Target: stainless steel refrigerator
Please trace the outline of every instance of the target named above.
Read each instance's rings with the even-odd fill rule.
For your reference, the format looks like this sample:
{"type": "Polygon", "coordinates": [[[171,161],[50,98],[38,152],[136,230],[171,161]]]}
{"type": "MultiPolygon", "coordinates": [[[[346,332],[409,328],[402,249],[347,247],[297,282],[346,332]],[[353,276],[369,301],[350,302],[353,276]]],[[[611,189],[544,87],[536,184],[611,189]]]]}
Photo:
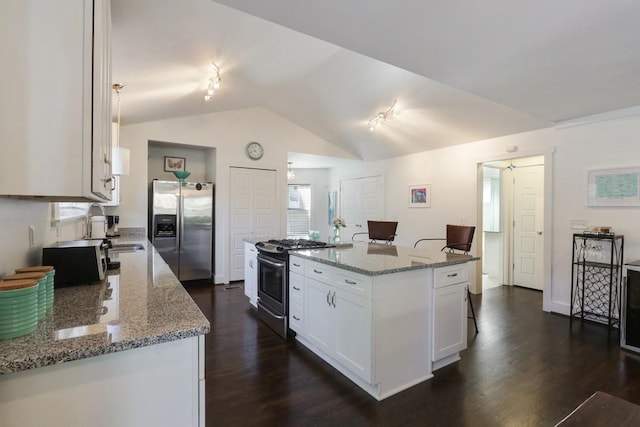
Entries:
{"type": "Polygon", "coordinates": [[[189,280],[212,279],[213,239],[213,205],[214,185],[210,183],[203,183],[154,180],[151,185],[150,206],[150,230],[151,242],[174,273],[182,281],[189,280]]]}

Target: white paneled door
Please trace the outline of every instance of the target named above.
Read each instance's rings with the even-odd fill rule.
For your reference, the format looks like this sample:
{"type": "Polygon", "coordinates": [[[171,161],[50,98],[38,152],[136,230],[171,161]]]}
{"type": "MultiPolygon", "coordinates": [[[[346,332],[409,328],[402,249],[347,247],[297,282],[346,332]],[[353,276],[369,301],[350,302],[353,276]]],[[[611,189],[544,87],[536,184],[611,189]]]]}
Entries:
{"type": "Polygon", "coordinates": [[[245,239],[267,240],[277,236],[276,187],[276,172],[271,170],[230,167],[230,269],[229,281],[244,280],[244,245],[245,239]]]}
{"type": "Polygon", "coordinates": [[[513,282],[516,285],[536,289],[543,290],[543,255],[542,251],[543,235],[543,217],[544,165],[520,167],[513,170],[514,180],[514,214],[513,235],[514,258],[513,282]]]}
{"type": "MultiPolygon", "coordinates": [[[[367,220],[382,220],[384,215],[384,197],[383,176],[374,176],[361,178],[342,180],[340,186],[340,215],[344,218],[347,225],[344,231],[343,240],[350,240],[353,234],[359,232],[367,232],[367,220]]],[[[362,236],[359,240],[367,240],[367,236],[362,236]]]]}

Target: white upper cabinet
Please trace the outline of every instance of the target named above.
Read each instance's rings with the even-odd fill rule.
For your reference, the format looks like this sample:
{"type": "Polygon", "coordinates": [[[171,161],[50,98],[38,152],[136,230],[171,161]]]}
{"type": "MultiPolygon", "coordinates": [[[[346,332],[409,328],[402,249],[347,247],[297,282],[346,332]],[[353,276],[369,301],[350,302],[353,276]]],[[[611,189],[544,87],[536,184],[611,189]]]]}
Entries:
{"type": "Polygon", "coordinates": [[[0,195],[43,197],[50,200],[82,200],[105,201],[111,199],[112,180],[111,171],[111,91],[110,2],[106,0],[8,0],[0,2],[0,27],[3,33],[0,42],[2,77],[0,84],[3,101],[0,107],[0,150],[4,164],[0,169],[0,195]]]}

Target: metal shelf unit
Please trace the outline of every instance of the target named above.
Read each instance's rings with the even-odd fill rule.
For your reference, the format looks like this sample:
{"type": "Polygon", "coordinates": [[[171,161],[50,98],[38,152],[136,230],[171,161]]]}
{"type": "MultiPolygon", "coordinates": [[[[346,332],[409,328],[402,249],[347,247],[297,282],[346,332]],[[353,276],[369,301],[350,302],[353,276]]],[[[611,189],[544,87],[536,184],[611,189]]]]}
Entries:
{"type": "Polygon", "coordinates": [[[624,235],[583,233],[573,235],[570,323],[570,329],[574,319],[586,320],[606,325],[610,329],[620,327],[620,296],[622,276],[624,235]]]}

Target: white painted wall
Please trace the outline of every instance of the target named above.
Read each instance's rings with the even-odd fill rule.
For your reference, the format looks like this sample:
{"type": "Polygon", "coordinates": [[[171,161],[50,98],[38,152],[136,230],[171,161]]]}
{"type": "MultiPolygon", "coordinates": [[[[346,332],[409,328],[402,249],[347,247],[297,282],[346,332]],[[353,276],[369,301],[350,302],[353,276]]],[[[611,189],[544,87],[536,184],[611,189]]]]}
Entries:
{"type": "MultiPolygon", "coordinates": [[[[546,169],[552,173],[553,180],[547,182],[546,192],[551,201],[544,230],[548,245],[544,248],[549,271],[545,281],[545,309],[568,314],[571,271],[571,219],[585,219],[589,225],[609,225],[617,233],[625,235],[625,261],[640,259],[640,228],[637,224],[640,207],[588,207],[586,195],[587,171],[592,169],[640,166],[640,107],[620,112],[610,113],[610,117],[588,118],[574,125],[520,134],[375,162],[353,162],[351,166],[331,169],[328,179],[328,190],[338,190],[340,179],[382,174],[385,178],[385,218],[399,220],[397,245],[412,245],[419,237],[441,235],[447,222],[476,224],[478,184],[476,164],[494,160],[545,154],[546,169]],[[426,209],[408,208],[407,186],[428,182],[432,187],[432,207],[426,209]],[[509,146],[518,146],[517,153],[506,153],[509,146]]],[[[179,141],[185,144],[216,147],[216,205],[216,271],[221,272],[217,280],[224,280],[228,266],[228,166],[264,167],[277,170],[278,188],[284,189],[278,197],[281,208],[281,229],[284,231],[287,152],[291,151],[339,157],[349,155],[265,109],[256,108],[216,114],[183,118],[123,127],[121,146],[131,149],[132,175],[122,177],[123,201],[117,212],[124,220],[121,227],[145,227],[147,207],[147,140],[179,141]],[[265,157],[258,163],[244,157],[244,146],[251,140],[260,141],[265,147],[265,157]]],[[[0,249],[0,275],[18,266],[37,262],[42,244],[56,240],[56,229],[47,225],[51,214],[47,203],[0,198],[0,234],[5,242],[0,249]],[[36,249],[28,248],[28,224],[36,223],[36,249]]],[[[77,231],[72,224],[70,230],[62,229],[61,233],[73,235],[77,231]]],[[[476,240],[474,246],[475,253],[481,242],[476,240]]]]}
{"type": "Polygon", "coordinates": [[[73,240],[83,237],[83,220],[70,220],[54,226],[51,223],[52,215],[51,208],[52,204],[48,202],[0,198],[0,259],[0,278],[8,274],[13,274],[15,269],[24,266],[40,265],[42,258],[42,248],[56,241],[73,240]],[[34,225],[35,230],[34,237],[34,248],[30,247],[29,236],[29,225],[34,225]]]}
{"type": "Polygon", "coordinates": [[[185,166],[185,170],[192,174],[185,180],[195,182],[201,182],[205,181],[206,169],[206,153],[207,149],[202,148],[176,147],[160,146],[149,144],[148,153],[148,183],[155,179],[173,181],[177,179],[173,173],[164,171],[164,156],[181,157],[186,159],[185,166]]]}
{"type": "MultiPolygon", "coordinates": [[[[216,283],[228,283],[229,225],[228,211],[229,201],[229,166],[269,169],[276,170],[278,193],[277,204],[280,208],[278,222],[282,231],[286,230],[286,185],[287,153],[296,151],[325,156],[353,158],[350,154],[264,108],[251,108],[241,110],[186,117],[121,127],[121,146],[130,149],[132,166],[130,175],[121,178],[122,203],[114,212],[120,216],[120,227],[146,227],[147,209],[148,141],[159,141],[203,147],[215,148],[215,181],[216,185],[215,206],[215,279],[216,283]],[[260,161],[252,161],[245,156],[245,145],[251,141],[259,141],[266,152],[260,161]]],[[[209,157],[204,161],[210,163],[214,160],[209,157]]]]}
{"type": "MultiPolygon", "coordinates": [[[[572,233],[570,219],[584,219],[591,225],[610,225],[616,233],[625,234],[625,260],[640,259],[640,229],[637,225],[640,208],[618,207],[587,207],[587,171],[591,169],[640,166],[640,145],[636,142],[640,131],[640,109],[612,113],[607,117],[586,118],[580,124],[530,132],[370,163],[356,162],[352,165],[333,169],[330,178],[330,189],[338,189],[340,179],[351,177],[383,174],[385,178],[385,218],[399,220],[397,245],[410,246],[419,238],[444,235],[446,223],[463,223],[477,225],[477,202],[478,188],[477,165],[488,161],[545,154],[546,169],[553,174],[552,182],[547,178],[545,190],[551,202],[545,219],[546,259],[548,270],[545,287],[545,310],[569,314],[572,233]],[[432,184],[432,208],[408,208],[407,186],[422,183],[432,184]],[[509,146],[518,146],[518,151],[513,153],[506,152],[509,146]]],[[[473,251],[476,255],[481,244],[476,234],[473,251]]]]}

